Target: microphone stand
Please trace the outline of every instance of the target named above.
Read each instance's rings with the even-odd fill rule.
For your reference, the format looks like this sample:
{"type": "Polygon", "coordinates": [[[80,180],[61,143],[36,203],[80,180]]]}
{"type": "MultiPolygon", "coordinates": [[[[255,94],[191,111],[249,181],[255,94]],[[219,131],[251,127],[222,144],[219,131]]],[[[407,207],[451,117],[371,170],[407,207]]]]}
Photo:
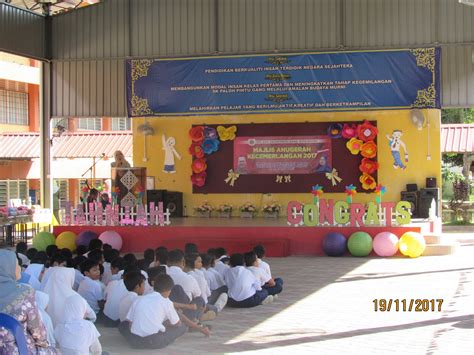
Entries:
{"type": "Polygon", "coordinates": [[[85,177],[83,176],[85,175],[95,167],[98,162],[105,158],[105,153],[101,153],[103,154],[99,157],[99,159],[94,162],[81,176],[81,177],[85,177]]]}

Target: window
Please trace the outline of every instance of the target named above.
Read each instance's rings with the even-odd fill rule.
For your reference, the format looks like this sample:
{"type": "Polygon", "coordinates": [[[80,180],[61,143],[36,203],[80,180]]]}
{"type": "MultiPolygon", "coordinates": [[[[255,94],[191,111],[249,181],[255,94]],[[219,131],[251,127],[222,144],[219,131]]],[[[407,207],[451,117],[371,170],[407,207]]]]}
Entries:
{"type": "Polygon", "coordinates": [[[121,118],[123,117],[115,117],[113,118],[112,119],[112,130],[115,131],[131,130],[131,119],[127,117],[121,118]]]}
{"type": "Polygon", "coordinates": [[[53,195],[53,201],[55,198],[59,200],[59,208],[63,206],[68,200],[69,202],[69,184],[67,179],[54,179],[54,182],[55,186],[53,186],[53,191],[58,188],[57,195],[53,195]]]}
{"type": "Polygon", "coordinates": [[[98,131],[102,130],[102,119],[100,118],[79,118],[78,121],[78,130],[93,130],[98,131]]]}
{"type": "Polygon", "coordinates": [[[11,91],[4,90],[0,90],[0,123],[7,124],[28,125],[29,122],[28,117],[28,94],[26,93],[11,91]]]}
{"type": "Polygon", "coordinates": [[[28,201],[29,193],[28,195],[29,189],[28,180],[0,180],[0,206],[7,206],[9,200],[14,199],[21,199],[26,205],[28,201]]]}

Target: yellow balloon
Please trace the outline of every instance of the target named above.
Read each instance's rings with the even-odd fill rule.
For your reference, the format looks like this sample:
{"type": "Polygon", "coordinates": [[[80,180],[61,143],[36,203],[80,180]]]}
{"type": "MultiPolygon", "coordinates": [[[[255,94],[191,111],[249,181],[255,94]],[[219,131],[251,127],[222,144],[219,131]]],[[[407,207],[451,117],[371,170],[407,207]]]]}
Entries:
{"type": "Polygon", "coordinates": [[[399,249],[402,254],[409,257],[414,258],[420,256],[425,251],[426,245],[424,238],[420,233],[410,231],[403,234],[399,241],[399,249]]]}
{"type": "Polygon", "coordinates": [[[67,231],[60,233],[56,239],[56,245],[59,249],[66,248],[72,251],[73,253],[76,249],[76,234],[72,232],[68,231],[67,231]]]}

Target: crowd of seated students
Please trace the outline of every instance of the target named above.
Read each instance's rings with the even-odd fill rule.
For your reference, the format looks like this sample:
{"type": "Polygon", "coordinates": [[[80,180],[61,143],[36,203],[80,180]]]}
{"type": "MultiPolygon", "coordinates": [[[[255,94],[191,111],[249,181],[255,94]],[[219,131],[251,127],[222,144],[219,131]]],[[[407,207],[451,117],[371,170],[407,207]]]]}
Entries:
{"type": "MultiPolygon", "coordinates": [[[[32,353],[53,354],[59,349],[62,354],[102,354],[102,349],[96,324],[108,327],[116,327],[133,349],[156,349],[165,347],[188,331],[197,331],[207,336],[211,335],[209,322],[215,319],[225,306],[241,308],[271,303],[282,290],[283,282],[280,278],[273,278],[268,264],[262,260],[265,256],[265,249],[260,244],[246,254],[233,254],[228,256],[224,248],[209,249],[206,253],[200,252],[195,244],[187,243],[183,251],[178,249],[169,251],[164,247],[144,250],[143,259],[138,260],[132,253],[123,255],[98,239],[93,239],[88,247],[78,246],[75,257],[69,249],[59,249],[53,245],[48,247],[45,252],[32,248],[28,249],[25,243],[18,244],[16,253],[0,249],[0,312],[9,314],[23,322],[29,349],[32,353]],[[26,317],[22,310],[26,302],[29,307],[26,317]]],[[[15,340],[8,330],[0,326],[0,353],[15,353],[15,340]]]]}

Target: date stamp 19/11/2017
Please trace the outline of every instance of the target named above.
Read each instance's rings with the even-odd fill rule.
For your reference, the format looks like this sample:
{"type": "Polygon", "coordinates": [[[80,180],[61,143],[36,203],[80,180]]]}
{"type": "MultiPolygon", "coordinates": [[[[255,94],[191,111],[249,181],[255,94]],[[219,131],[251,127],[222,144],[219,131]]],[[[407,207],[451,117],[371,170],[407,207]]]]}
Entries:
{"type": "Polygon", "coordinates": [[[441,312],[442,306],[444,299],[373,299],[374,309],[375,312],[388,312],[392,311],[399,312],[441,312]]]}

